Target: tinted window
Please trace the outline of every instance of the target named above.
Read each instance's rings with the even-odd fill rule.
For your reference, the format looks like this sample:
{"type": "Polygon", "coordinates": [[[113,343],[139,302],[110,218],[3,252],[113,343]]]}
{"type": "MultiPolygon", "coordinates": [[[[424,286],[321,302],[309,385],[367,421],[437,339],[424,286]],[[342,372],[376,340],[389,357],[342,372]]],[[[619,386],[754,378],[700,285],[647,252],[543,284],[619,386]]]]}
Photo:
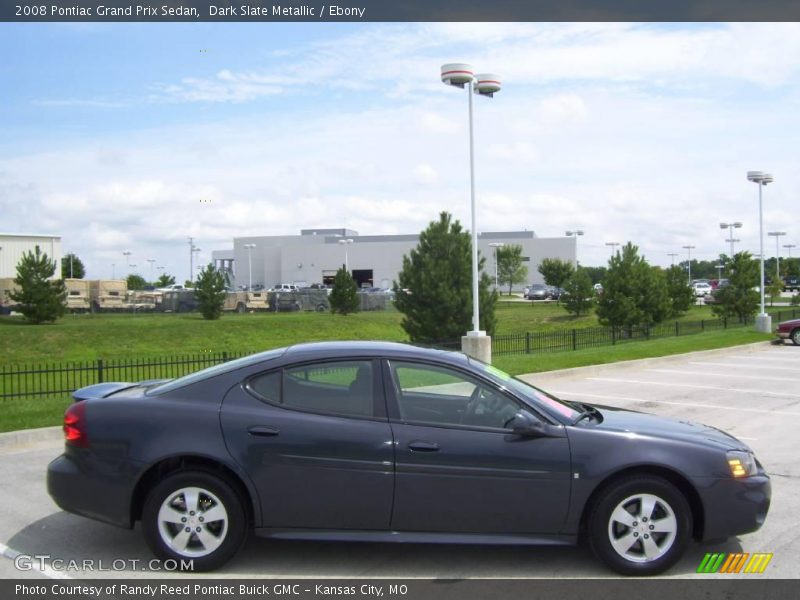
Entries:
{"type": "Polygon", "coordinates": [[[270,373],[257,376],[251,379],[248,383],[249,388],[259,396],[269,402],[277,404],[281,403],[281,371],[270,373]]]}
{"type": "Polygon", "coordinates": [[[326,413],[356,416],[374,416],[373,374],[371,361],[342,361],[311,364],[286,368],[283,375],[282,404],[287,407],[326,413]]]}
{"type": "Polygon", "coordinates": [[[411,422],[449,425],[505,428],[508,421],[522,408],[516,401],[498,390],[456,370],[435,366],[391,361],[390,365],[402,421],[411,422]]]}

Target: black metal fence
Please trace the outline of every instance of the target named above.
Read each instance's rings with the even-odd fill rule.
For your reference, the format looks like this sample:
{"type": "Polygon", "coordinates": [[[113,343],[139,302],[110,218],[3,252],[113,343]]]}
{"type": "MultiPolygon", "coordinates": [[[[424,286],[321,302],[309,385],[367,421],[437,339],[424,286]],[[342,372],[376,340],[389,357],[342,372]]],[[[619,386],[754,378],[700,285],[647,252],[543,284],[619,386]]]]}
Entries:
{"type": "MultiPolygon", "coordinates": [[[[197,370],[247,355],[247,352],[222,352],[168,357],[108,360],[100,359],[94,361],[45,364],[0,366],[0,400],[17,398],[63,396],[88,385],[110,381],[129,381],[134,382],[151,379],[165,379],[178,377],[197,370]]],[[[586,349],[642,340],[680,336],[749,325],[752,321],[739,322],[735,320],[712,319],[697,321],[676,321],[649,327],[614,328],[600,327],[565,329],[547,332],[531,332],[493,336],[492,341],[493,356],[512,354],[536,354],[586,349]]],[[[797,318],[800,314],[800,309],[771,312],[775,322],[797,318]]],[[[436,344],[436,347],[459,350],[462,344],[459,340],[436,344]]]]}

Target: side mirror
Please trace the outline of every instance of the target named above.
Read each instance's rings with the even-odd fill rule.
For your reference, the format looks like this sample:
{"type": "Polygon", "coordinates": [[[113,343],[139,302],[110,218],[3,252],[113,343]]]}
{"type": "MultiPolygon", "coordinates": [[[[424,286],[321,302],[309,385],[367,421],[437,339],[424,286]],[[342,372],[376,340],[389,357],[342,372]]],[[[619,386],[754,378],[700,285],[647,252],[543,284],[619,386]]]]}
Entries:
{"type": "Polygon", "coordinates": [[[533,437],[537,437],[547,435],[544,424],[527,411],[522,410],[517,412],[513,419],[509,422],[509,426],[514,434],[522,436],[533,437]]]}

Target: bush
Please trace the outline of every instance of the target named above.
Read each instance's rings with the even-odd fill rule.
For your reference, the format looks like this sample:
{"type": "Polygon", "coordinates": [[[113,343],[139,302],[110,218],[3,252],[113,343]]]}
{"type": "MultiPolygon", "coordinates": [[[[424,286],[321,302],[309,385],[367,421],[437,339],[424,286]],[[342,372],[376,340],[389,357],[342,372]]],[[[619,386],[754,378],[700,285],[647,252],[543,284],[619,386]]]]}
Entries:
{"type": "Polygon", "coordinates": [[[224,275],[219,271],[215,269],[213,263],[209,263],[204,269],[202,269],[195,284],[194,295],[198,303],[198,308],[204,318],[210,320],[218,319],[221,315],[224,304],[226,293],[226,285],[224,275]]]}
{"type": "Polygon", "coordinates": [[[65,303],[67,294],[63,280],[49,280],[54,276],[56,268],[56,262],[50,260],[47,254],[42,253],[37,244],[34,252],[25,252],[16,268],[17,276],[13,282],[19,287],[19,291],[12,291],[9,295],[10,299],[17,304],[16,310],[24,315],[25,319],[32,324],[40,324],[46,322],[52,322],[63,315],[66,309],[65,303]]]}

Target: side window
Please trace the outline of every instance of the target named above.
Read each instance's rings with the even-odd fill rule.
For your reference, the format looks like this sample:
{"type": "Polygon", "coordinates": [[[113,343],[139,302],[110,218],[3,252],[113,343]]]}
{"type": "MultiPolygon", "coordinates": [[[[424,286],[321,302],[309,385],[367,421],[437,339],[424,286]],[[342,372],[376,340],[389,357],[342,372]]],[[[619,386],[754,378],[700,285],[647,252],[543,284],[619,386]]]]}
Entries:
{"type": "Polygon", "coordinates": [[[390,368],[394,383],[401,419],[406,422],[498,428],[505,428],[507,423],[521,408],[517,402],[494,388],[458,371],[436,366],[391,361],[390,368]]]}
{"type": "Polygon", "coordinates": [[[287,407],[326,413],[355,416],[374,417],[373,373],[371,361],[341,361],[309,364],[284,369],[283,376],[282,404],[287,407]]]}
{"type": "Polygon", "coordinates": [[[280,392],[281,386],[281,371],[278,371],[257,376],[251,379],[248,383],[249,388],[258,395],[270,403],[278,404],[282,401],[280,392]]]}

